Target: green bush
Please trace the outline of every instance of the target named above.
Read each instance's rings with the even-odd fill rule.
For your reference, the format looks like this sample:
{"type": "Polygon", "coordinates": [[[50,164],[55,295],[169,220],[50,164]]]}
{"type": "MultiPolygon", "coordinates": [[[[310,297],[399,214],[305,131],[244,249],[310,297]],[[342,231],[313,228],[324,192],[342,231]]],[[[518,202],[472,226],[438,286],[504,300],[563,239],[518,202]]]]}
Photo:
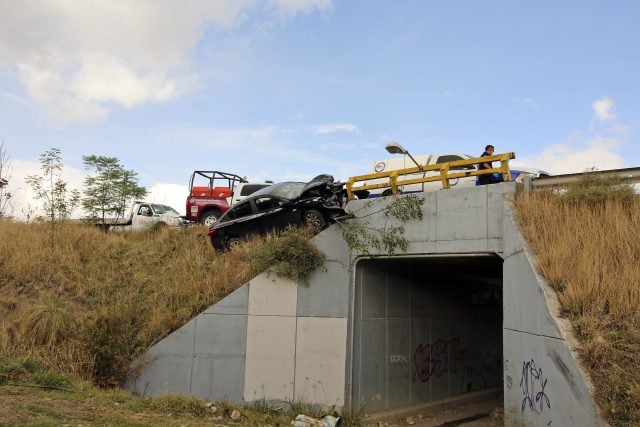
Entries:
{"type": "Polygon", "coordinates": [[[109,311],[103,310],[95,320],[89,323],[81,332],[81,337],[88,350],[94,357],[93,371],[94,381],[99,387],[109,387],[121,385],[126,377],[130,361],[134,358],[139,347],[135,325],[131,321],[137,317],[125,313],[123,309],[113,309],[109,311]]]}
{"type": "Polygon", "coordinates": [[[566,201],[576,203],[584,203],[594,206],[598,206],[608,201],[617,201],[626,204],[631,204],[636,197],[636,193],[633,186],[614,176],[604,176],[593,173],[586,173],[576,182],[568,186],[567,190],[561,197],[566,201]]]}
{"type": "Polygon", "coordinates": [[[289,227],[273,239],[269,239],[260,245],[252,246],[247,253],[247,260],[255,267],[256,271],[271,271],[279,277],[289,279],[295,282],[307,283],[309,277],[316,268],[324,266],[325,256],[309,239],[309,234],[307,230],[293,227],[289,227]]]}

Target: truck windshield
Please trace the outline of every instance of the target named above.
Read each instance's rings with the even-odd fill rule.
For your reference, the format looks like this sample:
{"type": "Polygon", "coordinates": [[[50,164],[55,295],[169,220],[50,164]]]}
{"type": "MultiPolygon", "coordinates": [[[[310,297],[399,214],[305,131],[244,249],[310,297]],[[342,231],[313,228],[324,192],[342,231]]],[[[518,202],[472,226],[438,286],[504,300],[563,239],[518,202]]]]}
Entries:
{"type": "Polygon", "coordinates": [[[179,216],[178,212],[169,206],[156,204],[151,205],[155,214],[174,214],[179,216]]]}

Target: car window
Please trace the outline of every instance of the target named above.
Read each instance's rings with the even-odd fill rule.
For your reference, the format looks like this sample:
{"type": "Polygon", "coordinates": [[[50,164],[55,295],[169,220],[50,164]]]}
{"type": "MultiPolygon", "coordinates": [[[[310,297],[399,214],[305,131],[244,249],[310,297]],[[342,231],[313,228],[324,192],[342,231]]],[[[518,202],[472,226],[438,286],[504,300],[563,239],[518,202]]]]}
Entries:
{"type": "Polygon", "coordinates": [[[306,183],[300,182],[282,182],[259,190],[252,195],[254,196],[273,195],[291,200],[299,196],[306,183]]]}
{"type": "Polygon", "coordinates": [[[150,207],[146,205],[143,205],[139,208],[138,215],[147,216],[149,215],[150,211],[150,207]]]}
{"type": "MultiPolygon", "coordinates": [[[[465,160],[462,156],[456,155],[444,155],[438,157],[437,162],[438,163],[453,162],[451,161],[465,160]]],[[[472,165],[468,165],[466,166],[461,166],[451,167],[450,170],[472,170],[476,168],[472,165]]]]}
{"type": "Polygon", "coordinates": [[[259,190],[269,186],[269,184],[250,184],[243,186],[240,193],[240,196],[247,196],[259,190]]]}
{"type": "Polygon", "coordinates": [[[155,213],[162,214],[168,214],[179,215],[179,213],[174,209],[166,205],[152,204],[153,209],[155,213]]]}
{"type": "Polygon", "coordinates": [[[264,212],[282,206],[283,202],[279,199],[271,197],[261,197],[254,199],[254,201],[258,212],[264,212]]]}
{"type": "Polygon", "coordinates": [[[253,212],[250,202],[246,200],[246,202],[241,203],[236,206],[230,210],[228,212],[226,216],[228,220],[236,219],[244,217],[252,214],[253,212]]]}

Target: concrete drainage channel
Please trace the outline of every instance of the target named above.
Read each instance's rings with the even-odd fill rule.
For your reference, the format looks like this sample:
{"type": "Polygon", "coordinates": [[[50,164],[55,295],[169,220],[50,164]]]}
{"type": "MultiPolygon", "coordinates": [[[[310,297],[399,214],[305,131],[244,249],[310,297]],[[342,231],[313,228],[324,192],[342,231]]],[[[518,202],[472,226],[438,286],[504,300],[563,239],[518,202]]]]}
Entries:
{"type": "MultiPolygon", "coordinates": [[[[362,407],[373,419],[389,417],[388,411],[399,414],[416,412],[414,407],[432,402],[466,403],[465,396],[474,396],[473,403],[480,397],[487,396],[483,391],[498,389],[500,395],[502,383],[502,259],[495,254],[479,254],[363,259],[356,264],[352,331],[353,347],[351,366],[351,385],[352,407],[362,407]]],[[[494,392],[488,394],[493,402],[488,413],[501,403],[494,392]]],[[[477,415],[467,412],[463,418],[477,415]]],[[[486,408],[482,407],[480,411],[486,414],[486,408]]]]}

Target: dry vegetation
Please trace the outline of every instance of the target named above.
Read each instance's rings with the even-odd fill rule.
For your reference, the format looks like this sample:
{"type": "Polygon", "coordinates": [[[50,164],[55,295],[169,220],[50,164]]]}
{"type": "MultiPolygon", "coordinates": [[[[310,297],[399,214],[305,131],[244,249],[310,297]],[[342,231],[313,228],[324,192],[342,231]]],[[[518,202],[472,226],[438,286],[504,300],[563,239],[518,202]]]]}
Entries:
{"type": "Polygon", "coordinates": [[[104,233],[91,227],[77,224],[63,224],[56,228],[55,245],[51,247],[47,224],[29,224],[0,221],[0,355],[14,360],[32,359],[51,369],[88,379],[101,386],[113,386],[121,383],[130,362],[155,342],[167,335],[208,306],[218,301],[259,272],[272,268],[279,275],[302,280],[316,267],[323,264],[325,258],[308,240],[308,232],[304,230],[289,230],[279,237],[253,241],[226,254],[214,253],[206,235],[206,229],[198,227],[182,230],[167,229],[140,233],[104,233]]]}
{"type": "Polygon", "coordinates": [[[640,425],[640,200],[630,187],[588,176],[584,181],[562,193],[545,192],[534,194],[531,198],[517,197],[516,210],[521,227],[537,258],[539,270],[557,292],[565,315],[571,320],[581,345],[581,356],[590,373],[595,386],[596,400],[610,422],[615,425],[640,425]]]}

